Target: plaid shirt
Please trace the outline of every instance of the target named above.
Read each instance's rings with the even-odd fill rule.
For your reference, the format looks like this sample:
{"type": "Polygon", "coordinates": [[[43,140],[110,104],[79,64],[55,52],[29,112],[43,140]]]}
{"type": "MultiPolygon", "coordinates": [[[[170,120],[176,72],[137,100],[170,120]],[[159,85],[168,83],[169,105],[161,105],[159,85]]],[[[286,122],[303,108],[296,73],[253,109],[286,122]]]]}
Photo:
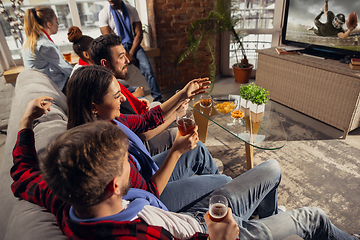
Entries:
{"type": "MultiPolygon", "coordinates": [[[[42,174],[39,168],[35,145],[34,134],[32,130],[28,129],[24,129],[19,131],[16,144],[13,153],[14,164],[10,173],[14,181],[11,188],[15,196],[37,204],[45,208],[56,216],[58,225],[67,238],[72,239],[125,239],[175,239],[167,230],[161,227],[148,225],[146,222],[139,218],[133,221],[100,221],[92,223],[76,222],[70,219],[69,214],[70,205],[59,199],[48,187],[46,183],[42,178],[42,174]]],[[[190,239],[206,239],[206,235],[201,233],[197,233],[190,239]]]]}
{"type": "Polygon", "coordinates": [[[120,114],[120,117],[116,118],[116,120],[117,120],[126,126],[134,132],[134,133],[139,134],[155,128],[164,122],[163,117],[162,111],[160,107],[161,106],[157,106],[153,108],[152,108],[147,112],[141,115],[130,115],[120,114]]]}

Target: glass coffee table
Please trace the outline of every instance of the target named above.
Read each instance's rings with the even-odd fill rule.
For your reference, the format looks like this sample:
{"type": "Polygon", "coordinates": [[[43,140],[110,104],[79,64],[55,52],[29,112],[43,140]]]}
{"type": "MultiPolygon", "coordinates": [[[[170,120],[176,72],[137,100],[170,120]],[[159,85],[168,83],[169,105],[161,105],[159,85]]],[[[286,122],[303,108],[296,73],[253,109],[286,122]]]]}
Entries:
{"type": "MultiPolygon", "coordinates": [[[[212,99],[212,103],[211,107],[205,107],[200,105],[200,94],[193,99],[188,103],[193,109],[194,117],[196,122],[199,127],[199,137],[204,143],[206,140],[209,120],[227,132],[245,143],[247,166],[248,171],[253,167],[253,147],[265,150],[276,150],[282,148],[285,144],[287,140],[287,136],[278,113],[275,108],[273,103],[270,101],[265,105],[265,109],[263,113],[252,114],[250,110],[240,106],[240,95],[211,95],[212,99]],[[230,112],[241,109],[243,113],[243,118],[233,118],[230,112]],[[233,105],[233,107],[227,108],[227,105],[233,105]]],[[[241,114],[236,116],[241,117],[241,114]]]]}

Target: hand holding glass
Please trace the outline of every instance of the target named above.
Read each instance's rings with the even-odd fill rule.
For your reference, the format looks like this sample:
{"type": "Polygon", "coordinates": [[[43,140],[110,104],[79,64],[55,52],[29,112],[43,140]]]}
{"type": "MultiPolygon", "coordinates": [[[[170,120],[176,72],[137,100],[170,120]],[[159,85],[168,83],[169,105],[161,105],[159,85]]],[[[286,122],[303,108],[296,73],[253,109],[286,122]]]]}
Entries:
{"type": "Polygon", "coordinates": [[[184,136],[192,132],[196,126],[192,111],[193,110],[182,110],[184,111],[179,111],[176,116],[176,120],[179,131],[182,136],[184,136]]]}
{"type": "Polygon", "coordinates": [[[226,216],[228,211],[228,202],[225,196],[219,195],[215,195],[211,197],[209,201],[209,216],[212,221],[219,222],[223,220],[226,216]]]}

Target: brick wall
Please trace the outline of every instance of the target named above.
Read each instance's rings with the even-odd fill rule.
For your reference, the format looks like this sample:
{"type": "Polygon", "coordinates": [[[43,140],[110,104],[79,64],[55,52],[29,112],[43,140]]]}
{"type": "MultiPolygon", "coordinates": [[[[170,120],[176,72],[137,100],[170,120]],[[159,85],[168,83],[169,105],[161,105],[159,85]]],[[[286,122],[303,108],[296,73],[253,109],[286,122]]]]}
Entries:
{"type": "MultiPolygon", "coordinates": [[[[196,67],[192,58],[188,58],[175,69],[176,60],[184,51],[188,45],[186,33],[189,28],[191,23],[200,18],[206,17],[214,7],[215,0],[147,0],[148,8],[150,41],[151,45],[160,49],[161,55],[156,60],[156,74],[159,85],[163,89],[183,86],[189,81],[195,78],[209,76],[210,53],[206,49],[206,41],[204,41],[198,54],[198,63],[196,67]]],[[[215,51],[217,62],[217,75],[220,71],[220,38],[219,36],[214,39],[215,46],[215,51]]]]}

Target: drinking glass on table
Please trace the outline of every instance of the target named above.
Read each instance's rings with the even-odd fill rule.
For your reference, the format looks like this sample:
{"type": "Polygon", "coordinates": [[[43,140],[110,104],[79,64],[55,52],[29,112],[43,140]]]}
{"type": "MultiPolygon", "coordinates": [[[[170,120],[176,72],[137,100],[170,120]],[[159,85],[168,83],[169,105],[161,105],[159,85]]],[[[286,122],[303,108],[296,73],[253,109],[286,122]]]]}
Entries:
{"type": "Polygon", "coordinates": [[[200,112],[205,115],[209,116],[211,115],[212,107],[212,100],[211,96],[207,94],[202,94],[200,98],[200,104],[199,102],[200,108],[200,112]]]}
{"type": "Polygon", "coordinates": [[[182,136],[184,136],[188,134],[193,131],[196,125],[195,122],[192,110],[181,110],[183,111],[179,111],[176,116],[176,121],[179,131],[182,136]]]}
{"type": "Polygon", "coordinates": [[[211,220],[217,222],[221,221],[226,217],[228,210],[228,202],[225,196],[221,195],[214,195],[210,198],[209,203],[209,216],[211,220]]]}

